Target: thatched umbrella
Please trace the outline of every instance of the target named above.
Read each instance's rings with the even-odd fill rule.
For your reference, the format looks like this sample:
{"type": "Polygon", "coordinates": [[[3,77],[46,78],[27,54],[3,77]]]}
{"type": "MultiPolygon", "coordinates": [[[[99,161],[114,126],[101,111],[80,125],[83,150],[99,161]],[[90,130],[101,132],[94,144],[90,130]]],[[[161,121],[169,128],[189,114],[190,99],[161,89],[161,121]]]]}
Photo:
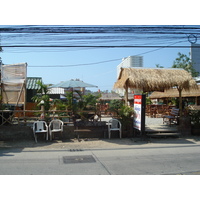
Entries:
{"type": "Polygon", "coordinates": [[[127,94],[128,88],[130,88],[134,89],[134,88],[143,90],[143,92],[162,91],[166,90],[164,89],[169,89],[176,86],[179,92],[179,100],[180,116],[182,113],[182,98],[181,93],[183,89],[188,90],[190,90],[190,88],[197,88],[197,85],[195,81],[190,74],[186,71],[182,69],[167,68],[121,68],[121,70],[117,81],[114,85],[114,88],[124,88],[126,91],[126,95],[125,100],[127,103],[127,94]]]}

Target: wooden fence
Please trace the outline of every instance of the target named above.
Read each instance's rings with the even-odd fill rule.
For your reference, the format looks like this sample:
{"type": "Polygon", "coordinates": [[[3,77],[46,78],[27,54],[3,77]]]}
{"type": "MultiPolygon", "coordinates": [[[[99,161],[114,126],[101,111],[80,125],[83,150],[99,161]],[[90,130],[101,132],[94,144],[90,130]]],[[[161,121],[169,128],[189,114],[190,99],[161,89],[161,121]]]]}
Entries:
{"type": "Polygon", "coordinates": [[[64,121],[66,123],[72,123],[75,118],[80,117],[83,119],[94,120],[95,116],[98,116],[98,118],[101,122],[101,113],[100,111],[96,112],[92,111],[78,111],[76,115],[73,115],[72,111],[60,110],[52,110],[48,111],[36,110],[0,110],[0,125],[11,124],[15,124],[26,123],[31,121],[42,120],[49,121],[53,119],[60,119],[64,121]]]}

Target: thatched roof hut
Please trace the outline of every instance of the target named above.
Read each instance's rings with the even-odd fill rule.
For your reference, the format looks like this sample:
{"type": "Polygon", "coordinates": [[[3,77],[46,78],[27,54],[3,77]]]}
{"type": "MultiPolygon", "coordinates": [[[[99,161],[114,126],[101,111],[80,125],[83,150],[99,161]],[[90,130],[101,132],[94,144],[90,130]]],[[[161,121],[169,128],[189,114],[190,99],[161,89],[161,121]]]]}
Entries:
{"type": "MultiPolygon", "coordinates": [[[[167,90],[166,90],[163,92],[154,91],[149,97],[149,98],[154,99],[170,98],[175,98],[179,97],[179,94],[177,89],[176,88],[172,88],[167,90]]],[[[200,95],[200,85],[198,85],[198,89],[192,89],[188,91],[183,89],[182,92],[182,97],[199,97],[200,95]]]]}
{"type": "Polygon", "coordinates": [[[141,89],[144,91],[142,92],[161,91],[174,87],[175,86],[183,88],[181,89],[189,90],[191,87],[194,88],[196,87],[196,83],[190,74],[186,71],[182,69],[167,68],[121,68],[121,70],[117,81],[114,85],[114,88],[122,88],[126,89],[127,87],[130,88],[134,88],[141,89]]]}
{"type": "MultiPolygon", "coordinates": [[[[182,69],[167,68],[121,68],[121,70],[117,81],[114,85],[114,88],[124,88],[127,92],[129,87],[130,88],[135,88],[143,90],[143,92],[160,91],[164,91],[165,89],[169,89],[176,86],[179,92],[180,110],[180,114],[182,111],[182,98],[181,93],[183,89],[188,90],[192,88],[197,88],[197,85],[195,81],[190,74],[186,71],[182,69]]],[[[127,101],[128,97],[126,95],[126,103],[127,101]]]]}

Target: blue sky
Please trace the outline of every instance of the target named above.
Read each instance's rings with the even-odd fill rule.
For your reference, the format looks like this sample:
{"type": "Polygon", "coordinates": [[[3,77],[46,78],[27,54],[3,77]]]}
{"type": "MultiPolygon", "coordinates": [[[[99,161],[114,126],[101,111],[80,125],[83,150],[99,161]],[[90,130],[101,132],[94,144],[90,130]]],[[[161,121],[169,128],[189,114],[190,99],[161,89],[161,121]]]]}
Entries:
{"type": "MultiPolygon", "coordinates": [[[[190,43],[187,38],[192,33],[199,36],[199,30],[200,26],[190,26],[186,25],[172,26],[155,25],[151,26],[131,25],[125,25],[121,26],[117,25],[98,26],[90,25],[85,26],[81,25],[69,26],[58,25],[42,26],[33,25],[9,26],[0,26],[1,29],[0,42],[3,47],[3,51],[0,55],[4,64],[13,64],[26,62],[28,64],[27,73],[27,77],[42,77],[44,84],[56,84],[62,81],[66,81],[72,79],[79,79],[83,81],[97,86],[102,91],[106,90],[111,91],[117,78],[117,67],[125,56],[143,55],[143,67],[153,68],[158,64],[167,68],[171,67],[179,52],[189,55],[190,49],[190,43]],[[187,46],[187,48],[176,48],[173,46],[187,46]],[[9,47],[14,45],[18,47],[9,47]],[[121,46],[120,48],[115,46],[121,46]]],[[[98,89],[91,88],[93,91],[98,89]]]]}
{"type": "MultiPolygon", "coordinates": [[[[27,73],[27,77],[42,77],[44,83],[47,84],[51,83],[54,84],[64,81],[72,79],[78,78],[88,83],[96,85],[102,91],[108,90],[112,90],[115,81],[117,77],[117,65],[122,61],[120,60],[124,57],[146,53],[143,56],[144,63],[144,67],[155,67],[157,63],[165,67],[171,67],[174,61],[177,56],[178,52],[188,54],[190,50],[189,48],[164,48],[156,50],[158,48],[98,48],[86,49],[82,48],[64,49],[44,49],[40,50],[32,49],[14,50],[10,48],[4,48],[4,51],[0,55],[4,64],[10,64],[21,63],[25,62],[28,64],[27,73]],[[97,64],[86,65],[80,66],[67,66],[70,65],[87,64],[99,62],[104,61],[113,60],[118,58],[119,60],[97,64]],[[53,66],[51,67],[40,67],[41,66],[53,66]]],[[[91,88],[87,88],[93,91],[98,90],[91,88]]],[[[189,42],[186,41],[185,45],[189,45],[189,42]]]]}
{"type": "MultiPolygon", "coordinates": [[[[171,25],[180,25],[199,24],[198,6],[194,6],[190,10],[187,4],[169,0],[167,4],[157,0],[149,1],[133,1],[129,0],[119,1],[99,1],[95,2],[90,0],[82,1],[67,1],[62,0],[54,1],[39,1],[37,0],[33,3],[22,0],[17,1],[8,1],[2,2],[1,17],[2,15],[1,25],[81,25],[171,25]]],[[[84,81],[98,86],[99,90],[112,90],[117,74],[116,66],[120,63],[122,58],[143,53],[154,50],[154,48],[128,48],[86,49],[64,49],[60,50],[30,49],[20,49],[4,48],[4,52],[0,52],[0,56],[4,64],[13,64],[26,62],[28,65],[28,77],[42,77],[45,84],[55,84],[61,81],[78,78],[84,81]],[[39,66],[77,65],[104,61],[113,59],[120,59],[116,61],[86,66],[39,68],[39,66]]],[[[144,63],[144,67],[155,67],[156,63],[166,67],[171,67],[174,61],[177,56],[178,52],[189,54],[190,48],[164,48],[157,51],[147,53],[143,55],[144,63]]],[[[181,45],[190,45],[186,36],[182,41],[181,45]]],[[[165,41],[165,45],[169,45],[174,42],[178,42],[179,39],[171,41],[165,41]]],[[[149,39],[143,42],[149,44],[149,39]]],[[[95,87],[90,90],[97,90],[95,87]]],[[[1,43],[4,42],[2,36],[1,43]]]]}

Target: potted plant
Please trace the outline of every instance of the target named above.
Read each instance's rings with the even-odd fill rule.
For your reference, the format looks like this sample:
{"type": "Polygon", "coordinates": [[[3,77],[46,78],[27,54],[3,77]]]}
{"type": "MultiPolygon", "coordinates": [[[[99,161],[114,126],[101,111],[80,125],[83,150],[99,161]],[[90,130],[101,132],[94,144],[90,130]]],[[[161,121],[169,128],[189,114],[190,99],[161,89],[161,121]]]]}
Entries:
{"type": "Polygon", "coordinates": [[[126,105],[122,105],[120,109],[119,110],[119,118],[122,124],[122,132],[124,135],[125,136],[131,136],[133,129],[133,121],[134,109],[131,107],[126,105]]]}
{"type": "Polygon", "coordinates": [[[192,131],[192,135],[200,135],[200,110],[191,110],[190,109],[189,114],[191,121],[192,131]]]}

